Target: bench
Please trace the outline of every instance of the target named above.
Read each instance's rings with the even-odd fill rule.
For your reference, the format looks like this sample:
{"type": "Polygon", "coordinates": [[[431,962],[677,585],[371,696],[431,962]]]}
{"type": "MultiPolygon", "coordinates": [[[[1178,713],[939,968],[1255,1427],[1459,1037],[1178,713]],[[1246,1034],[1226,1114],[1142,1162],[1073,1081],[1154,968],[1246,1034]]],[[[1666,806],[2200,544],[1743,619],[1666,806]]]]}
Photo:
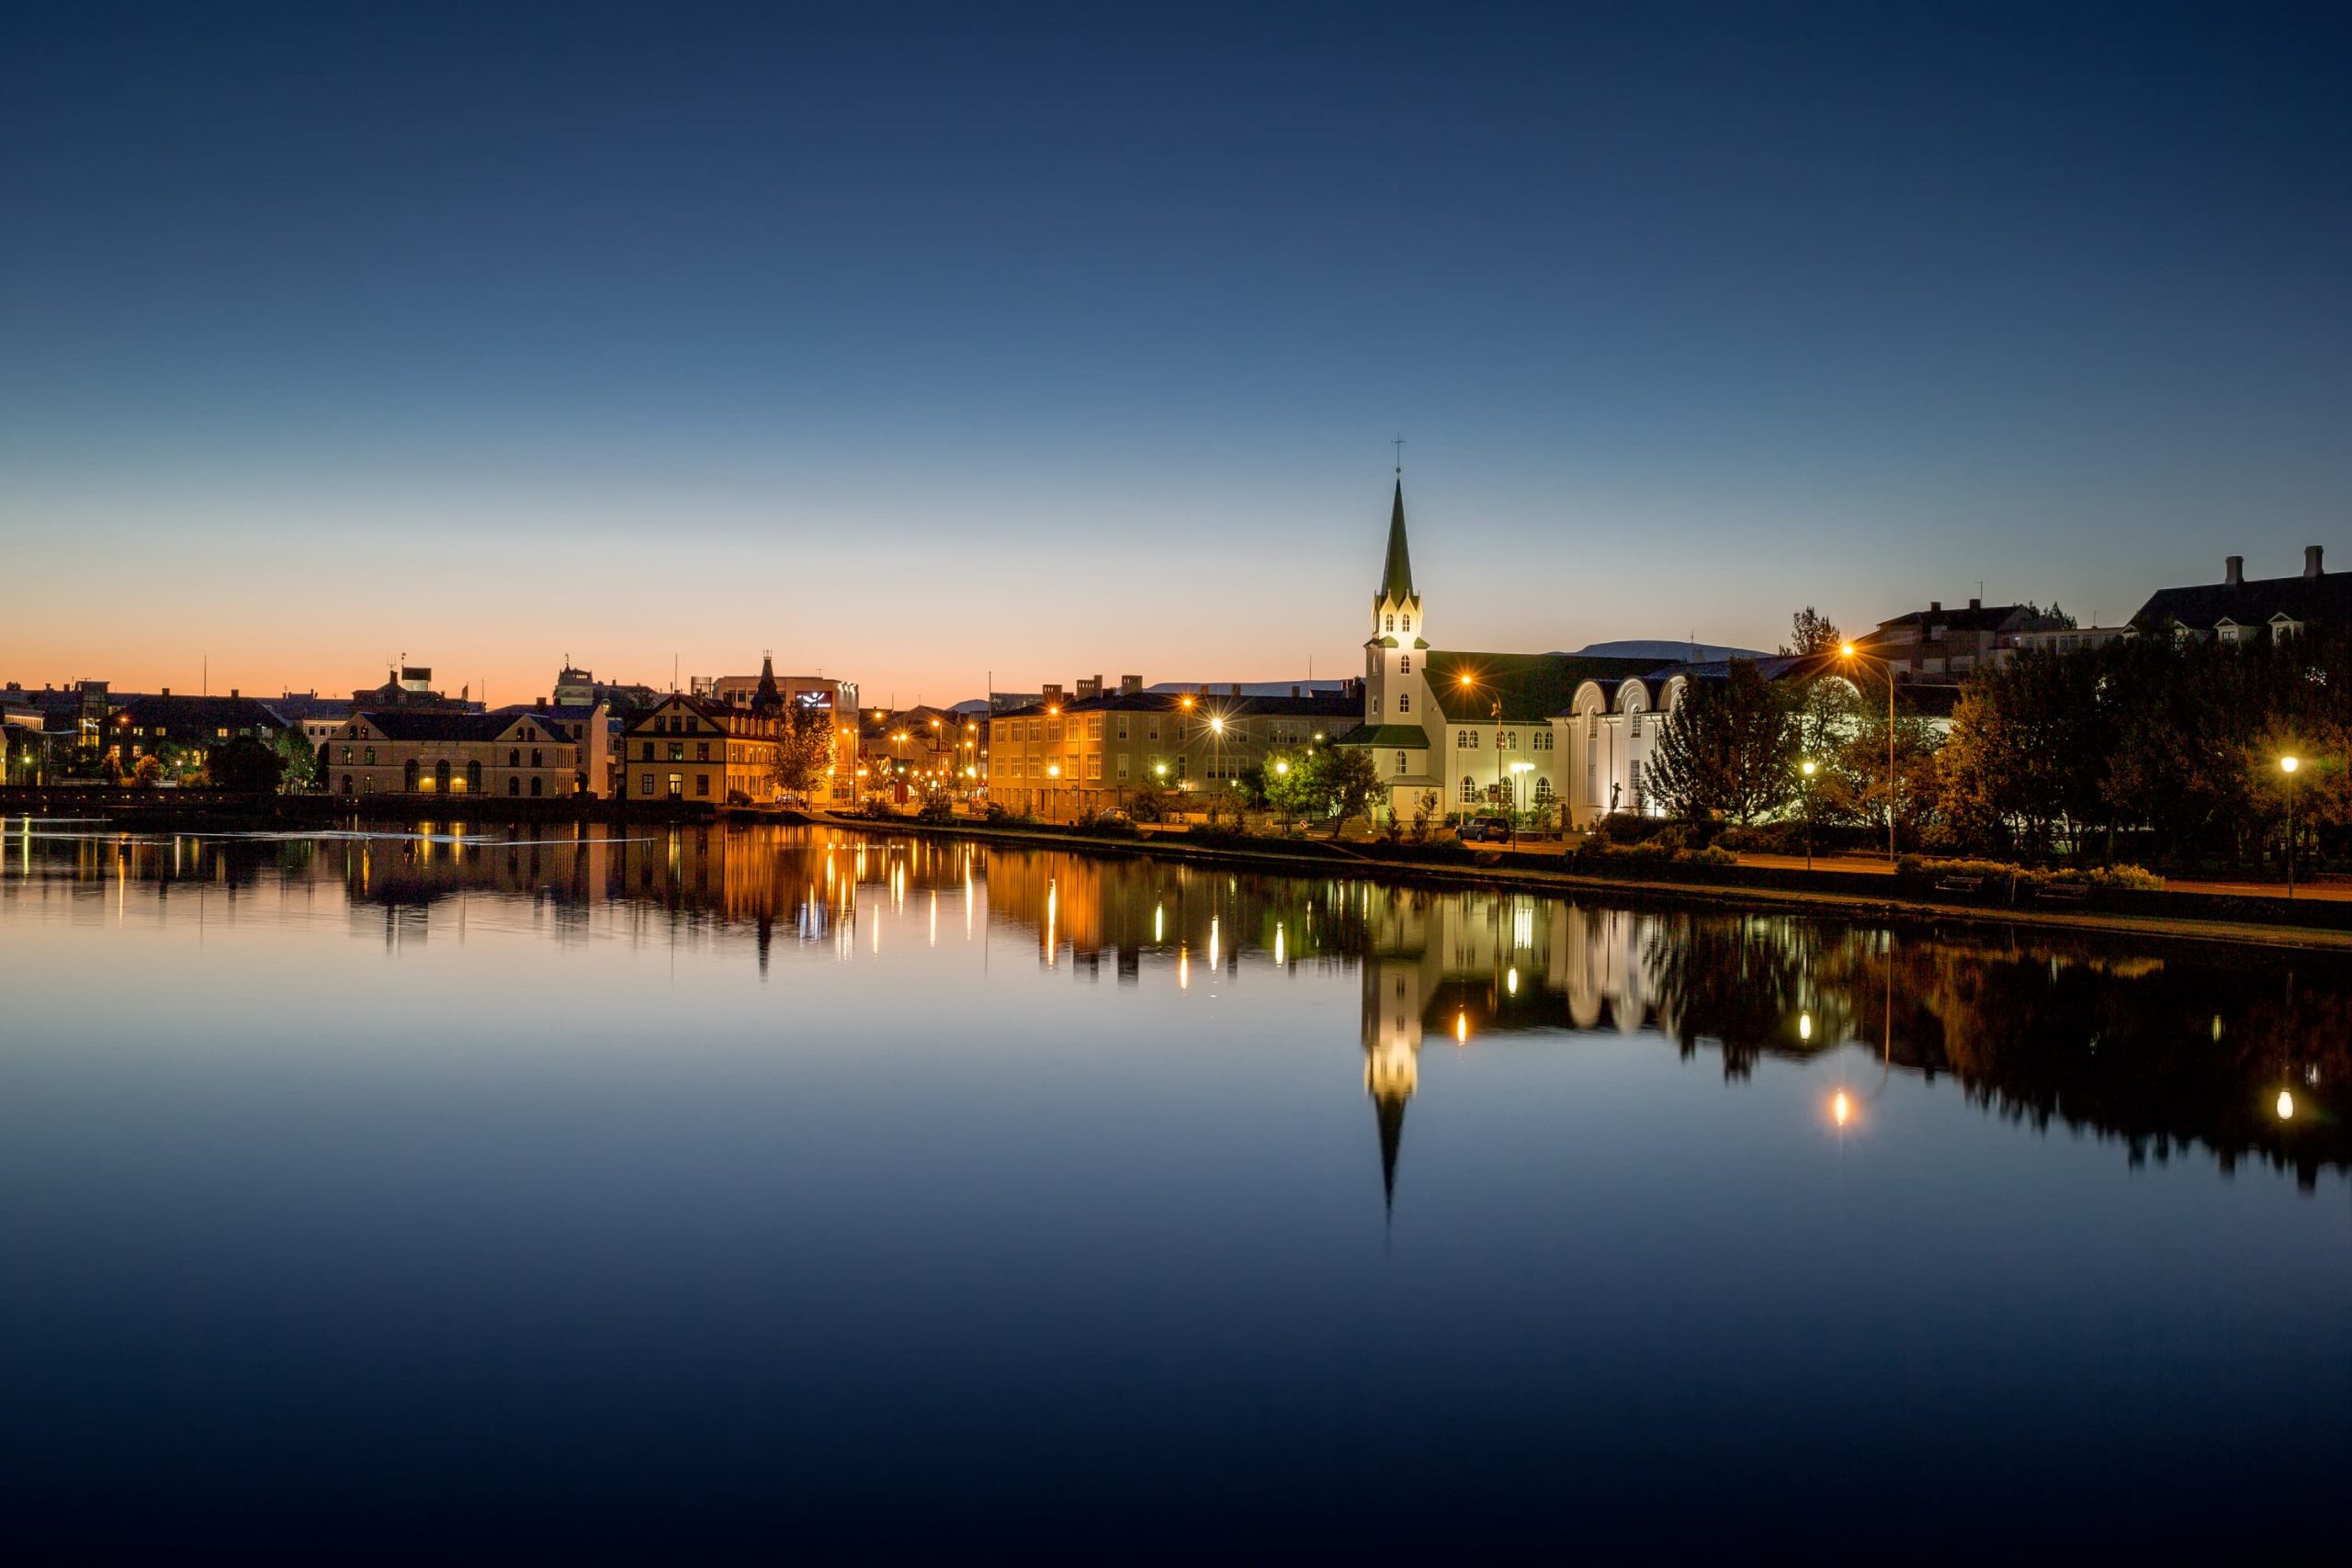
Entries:
{"type": "Polygon", "coordinates": [[[1934,885],[1935,890],[1954,893],[1973,893],[1978,891],[1983,882],[1982,875],[1950,875],[1938,880],[1934,885]]]}
{"type": "Polygon", "coordinates": [[[2082,882],[2052,882],[2042,885],[2037,891],[2037,897],[2045,900],[2068,903],[2081,903],[2089,890],[2089,885],[2082,882]]]}

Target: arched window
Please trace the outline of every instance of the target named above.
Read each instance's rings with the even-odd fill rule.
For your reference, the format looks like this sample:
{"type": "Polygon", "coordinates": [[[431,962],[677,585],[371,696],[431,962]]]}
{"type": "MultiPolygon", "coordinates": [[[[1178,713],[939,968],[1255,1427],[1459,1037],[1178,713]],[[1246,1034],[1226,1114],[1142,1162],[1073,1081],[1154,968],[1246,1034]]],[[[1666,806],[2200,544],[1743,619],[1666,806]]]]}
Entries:
{"type": "Polygon", "coordinates": [[[1539,807],[1550,804],[1554,793],[1551,782],[1548,778],[1540,777],[1536,782],[1533,797],[1535,802],[1539,807]]]}
{"type": "Polygon", "coordinates": [[[520,749],[510,748],[509,767],[520,767],[520,749]]]}
{"type": "Polygon", "coordinates": [[[519,777],[510,776],[508,780],[508,792],[511,796],[518,795],[520,792],[520,782],[519,777]]]}
{"type": "Polygon", "coordinates": [[[1411,628],[1409,613],[1403,617],[1402,630],[1409,632],[1411,628]]]}
{"type": "Polygon", "coordinates": [[[343,775],[341,784],[341,793],[347,795],[354,793],[352,776],[347,773],[343,775]]]}
{"type": "Polygon", "coordinates": [[[1638,708],[1632,712],[1630,722],[1630,735],[1634,738],[1640,738],[1642,732],[1643,714],[1638,708]]]}
{"type": "Polygon", "coordinates": [[[1396,628],[1396,616],[1392,614],[1384,617],[1384,631],[1394,632],[1396,628]]]}
{"type": "Polygon", "coordinates": [[[1401,714],[1410,711],[1410,693],[1400,693],[1398,697],[1397,711],[1401,714]]]}
{"type": "Polygon", "coordinates": [[[478,761],[468,762],[466,773],[466,788],[469,793],[480,793],[482,782],[482,764],[478,761]]]}
{"type": "Polygon", "coordinates": [[[531,754],[531,766],[535,769],[543,767],[542,753],[539,750],[535,749],[531,754]]]}
{"type": "Polygon", "coordinates": [[[1400,775],[1407,771],[1407,753],[1401,750],[1395,753],[1396,761],[1395,772],[1400,775]]]}
{"type": "Polygon", "coordinates": [[[1476,786],[1473,778],[1465,774],[1461,781],[1460,798],[1464,803],[1474,803],[1476,798],[1476,786]]]}
{"type": "Polygon", "coordinates": [[[413,758],[406,762],[404,769],[404,789],[411,794],[416,792],[421,783],[420,766],[418,761],[413,758]]]}
{"type": "Polygon", "coordinates": [[[539,777],[535,776],[531,782],[530,794],[535,797],[543,795],[543,780],[539,777]]]}
{"type": "Polygon", "coordinates": [[[447,793],[451,782],[452,773],[451,763],[446,760],[436,762],[434,776],[436,790],[441,793],[447,793]]]}

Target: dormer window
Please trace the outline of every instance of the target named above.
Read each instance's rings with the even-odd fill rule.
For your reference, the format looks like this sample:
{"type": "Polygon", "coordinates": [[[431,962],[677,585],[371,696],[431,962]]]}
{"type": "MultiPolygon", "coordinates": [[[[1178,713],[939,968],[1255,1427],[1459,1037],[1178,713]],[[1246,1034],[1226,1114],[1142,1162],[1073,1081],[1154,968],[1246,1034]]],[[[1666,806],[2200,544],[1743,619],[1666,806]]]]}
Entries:
{"type": "Polygon", "coordinates": [[[2299,635],[2302,629],[2302,624],[2283,614],[2273,616],[2269,624],[2273,644],[2280,644],[2299,635]]]}

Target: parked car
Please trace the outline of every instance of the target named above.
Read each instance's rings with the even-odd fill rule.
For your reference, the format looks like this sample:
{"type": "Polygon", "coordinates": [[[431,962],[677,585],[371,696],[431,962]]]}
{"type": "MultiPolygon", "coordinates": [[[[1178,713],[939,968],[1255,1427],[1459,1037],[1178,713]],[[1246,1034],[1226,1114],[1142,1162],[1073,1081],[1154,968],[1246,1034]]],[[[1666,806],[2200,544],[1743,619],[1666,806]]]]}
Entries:
{"type": "Polygon", "coordinates": [[[1479,816],[1469,818],[1462,828],[1461,838],[1466,841],[1510,842],[1515,836],[1515,831],[1509,818],[1499,816],[1479,816]]]}

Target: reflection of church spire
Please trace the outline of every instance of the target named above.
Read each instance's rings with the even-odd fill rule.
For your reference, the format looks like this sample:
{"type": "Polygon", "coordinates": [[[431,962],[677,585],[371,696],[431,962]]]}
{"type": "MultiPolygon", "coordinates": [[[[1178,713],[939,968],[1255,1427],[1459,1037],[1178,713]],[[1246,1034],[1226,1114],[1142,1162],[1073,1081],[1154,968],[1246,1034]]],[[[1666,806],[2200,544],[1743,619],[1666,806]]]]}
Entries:
{"type": "Polygon", "coordinates": [[[1396,1175],[1403,1123],[1409,1090],[1384,1092],[1375,1087],[1374,1095],[1380,1145],[1385,1212],[1393,1218],[1396,1175]]]}

